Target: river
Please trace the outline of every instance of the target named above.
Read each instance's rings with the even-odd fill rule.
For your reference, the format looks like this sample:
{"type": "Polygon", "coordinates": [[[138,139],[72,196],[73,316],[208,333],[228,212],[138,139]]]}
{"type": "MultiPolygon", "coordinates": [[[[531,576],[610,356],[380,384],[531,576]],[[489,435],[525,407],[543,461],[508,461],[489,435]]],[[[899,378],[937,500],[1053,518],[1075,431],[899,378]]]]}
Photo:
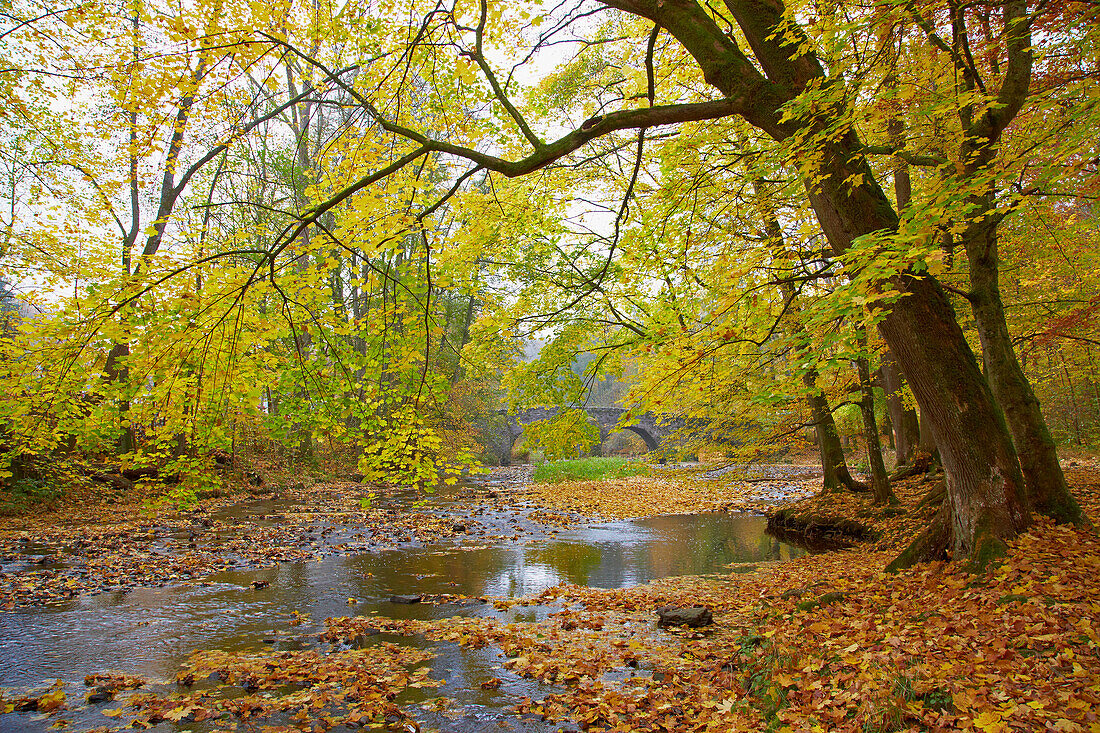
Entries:
{"type": "MultiPolygon", "coordinates": [[[[110,670],[142,676],[156,689],[168,689],[181,663],[196,649],[252,650],[265,647],[290,648],[313,645],[323,618],[352,615],[382,615],[397,618],[424,618],[460,614],[498,614],[516,620],[533,620],[548,610],[528,605],[498,612],[491,603],[393,603],[392,595],[483,597],[518,597],[566,583],[617,589],[672,575],[722,573],[731,563],[780,561],[806,552],[765,535],[763,516],[719,513],[656,516],[643,519],[602,522],[581,519],[557,527],[530,521],[531,506],[524,503],[473,508],[455,494],[433,497],[419,508],[479,527],[479,531],[428,545],[411,540],[383,550],[332,555],[312,562],[285,562],[272,567],[219,572],[184,584],[116,590],[55,605],[0,614],[0,685],[9,699],[59,680],[72,702],[83,699],[82,679],[89,673],[110,670]],[[303,624],[291,624],[293,617],[309,619],[303,624]]],[[[449,697],[466,710],[462,719],[438,720],[420,709],[414,711],[424,730],[494,731],[518,696],[540,696],[540,685],[499,670],[499,658],[492,647],[476,650],[406,638],[400,643],[430,645],[436,654],[432,673],[448,683],[431,694],[449,697]],[[499,689],[483,690],[480,683],[495,677],[504,681],[499,689]]],[[[118,723],[102,716],[103,705],[75,705],[50,716],[29,712],[0,715],[0,731],[43,731],[63,719],[71,731],[118,723]]],[[[273,522],[290,507],[266,500],[236,506],[221,513],[237,522],[273,522]]],[[[308,530],[334,544],[354,536],[354,529],[319,518],[308,530]]],[[[399,496],[389,499],[389,507],[398,512],[421,497],[399,496]]],[[[511,718],[509,724],[533,730],[563,729],[511,718]]],[[[161,723],[158,730],[200,730],[202,726],[161,723]]]]}

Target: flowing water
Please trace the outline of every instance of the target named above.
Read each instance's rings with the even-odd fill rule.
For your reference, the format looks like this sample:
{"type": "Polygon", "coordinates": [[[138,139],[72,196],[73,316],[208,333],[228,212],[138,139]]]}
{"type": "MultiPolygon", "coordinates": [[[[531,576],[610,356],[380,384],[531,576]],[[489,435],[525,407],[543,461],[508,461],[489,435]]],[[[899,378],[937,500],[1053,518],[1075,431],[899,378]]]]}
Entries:
{"type": "MultiPolygon", "coordinates": [[[[0,614],[0,688],[40,688],[61,679],[73,699],[80,700],[83,675],[112,669],[167,684],[193,649],[250,650],[271,646],[289,648],[312,645],[321,619],[336,616],[377,614],[399,618],[470,614],[499,614],[515,620],[532,620],[547,610],[522,606],[500,613],[490,604],[397,604],[389,601],[393,594],[449,594],[467,596],[522,596],[564,583],[615,589],[666,576],[720,572],[730,563],[781,560],[805,552],[765,535],[763,517],[720,513],[660,516],[637,520],[581,523],[556,529],[532,525],[515,509],[495,508],[476,515],[481,525],[504,532],[523,525],[526,531],[515,540],[461,538],[435,545],[404,544],[394,549],[328,557],[312,562],[284,563],[274,567],[216,573],[191,584],[102,593],[57,606],[0,614]],[[288,621],[294,612],[314,619],[313,625],[291,626],[288,621]],[[257,581],[269,583],[262,590],[251,587],[257,581]]],[[[495,649],[474,650],[404,638],[401,643],[430,644],[436,652],[432,674],[449,682],[436,692],[459,701],[467,709],[464,719],[448,722],[444,730],[496,730],[503,711],[521,695],[539,696],[539,685],[503,672],[495,649]],[[499,690],[482,690],[479,683],[497,676],[505,682],[499,690]]],[[[90,708],[49,717],[24,712],[0,716],[0,730],[45,730],[59,718],[70,721],[74,730],[113,722],[90,708]]],[[[269,501],[232,509],[238,521],[270,521],[273,512],[283,508],[269,501]]],[[[450,497],[438,497],[429,505],[456,517],[462,508],[450,497]]],[[[343,527],[318,524],[317,531],[339,541],[343,527]]],[[[188,730],[188,726],[162,724],[163,730],[188,730]]],[[[553,729],[530,722],[531,730],[553,729]]]]}

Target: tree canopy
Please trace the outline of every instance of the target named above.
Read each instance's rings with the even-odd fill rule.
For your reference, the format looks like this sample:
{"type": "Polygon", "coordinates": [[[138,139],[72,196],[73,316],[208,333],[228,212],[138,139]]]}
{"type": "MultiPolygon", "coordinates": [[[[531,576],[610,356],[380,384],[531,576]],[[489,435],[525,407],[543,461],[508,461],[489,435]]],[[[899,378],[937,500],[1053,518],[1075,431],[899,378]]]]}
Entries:
{"type": "MultiPolygon", "coordinates": [[[[0,413],[8,475],[22,462],[63,449],[120,450],[138,460],[195,461],[196,452],[262,433],[305,458],[319,441],[354,447],[363,475],[421,484],[455,474],[477,454],[476,430],[516,404],[578,406],[604,374],[628,381],[628,405],[703,421],[721,438],[753,426],[776,440],[833,421],[828,402],[862,401],[873,424],[871,369],[887,351],[909,385],[901,396],[919,411],[946,470],[948,502],[902,562],[947,556],[983,564],[1039,512],[1064,522],[1087,522],[1067,489],[1041,403],[1057,373],[1051,343],[1089,374],[1080,388],[1095,387],[1095,250],[1097,11],[1090,3],[820,2],[641,0],[540,4],[404,0],[362,4],[94,1],[61,8],[16,0],[4,8],[3,98],[4,272],[43,311],[6,330],[0,378],[8,395],[0,413]],[[547,342],[535,364],[521,360],[523,339],[547,342]],[[595,355],[578,374],[576,355],[595,355]]],[[[560,451],[591,427],[568,409],[539,439],[560,451]]]]}

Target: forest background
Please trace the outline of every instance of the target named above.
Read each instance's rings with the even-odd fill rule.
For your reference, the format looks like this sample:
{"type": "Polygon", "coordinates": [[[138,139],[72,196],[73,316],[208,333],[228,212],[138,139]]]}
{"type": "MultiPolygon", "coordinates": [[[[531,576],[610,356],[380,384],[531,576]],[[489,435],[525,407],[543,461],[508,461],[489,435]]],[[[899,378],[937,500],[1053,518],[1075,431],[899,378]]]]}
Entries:
{"type": "MultiPolygon", "coordinates": [[[[1062,521],[1083,522],[1057,466],[1056,444],[1094,445],[1100,436],[1097,312],[1098,10],[1090,3],[770,2],[443,3],[203,2],[5,3],[1,53],[3,230],[0,253],[7,314],[0,358],[0,472],[8,492],[41,489],[70,461],[108,454],[183,477],[174,491],[181,501],[210,481],[211,452],[276,448],[287,459],[310,460],[320,452],[353,458],[365,479],[414,484],[451,481],[481,455],[502,410],[542,404],[580,408],[598,384],[623,380],[622,404],[707,426],[698,443],[769,450],[814,428],[826,467],[826,487],[852,483],[832,425],[834,412],[865,435],[871,465],[884,417],[902,465],[922,447],[942,456],[949,498],[917,554],[971,556],[1027,527],[1032,510],[1062,521]],[[545,343],[534,362],[521,357],[532,338],[545,343]]],[[[580,410],[564,408],[557,420],[528,429],[528,442],[564,456],[597,440],[580,410]]],[[[890,500],[872,464],[877,498],[890,500]]]]}

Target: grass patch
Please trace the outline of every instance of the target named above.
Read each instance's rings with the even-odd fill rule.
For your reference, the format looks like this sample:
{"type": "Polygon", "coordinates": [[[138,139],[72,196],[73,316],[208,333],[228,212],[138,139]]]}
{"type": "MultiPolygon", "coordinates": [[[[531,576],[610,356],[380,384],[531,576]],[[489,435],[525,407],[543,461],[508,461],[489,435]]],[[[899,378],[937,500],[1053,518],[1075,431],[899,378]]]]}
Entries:
{"type": "Polygon", "coordinates": [[[616,457],[592,457],[572,460],[563,460],[540,464],[534,471],[533,480],[539,483],[559,483],[565,481],[590,481],[650,474],[650,468],[642,462],[626,458],[616,457]]]}

